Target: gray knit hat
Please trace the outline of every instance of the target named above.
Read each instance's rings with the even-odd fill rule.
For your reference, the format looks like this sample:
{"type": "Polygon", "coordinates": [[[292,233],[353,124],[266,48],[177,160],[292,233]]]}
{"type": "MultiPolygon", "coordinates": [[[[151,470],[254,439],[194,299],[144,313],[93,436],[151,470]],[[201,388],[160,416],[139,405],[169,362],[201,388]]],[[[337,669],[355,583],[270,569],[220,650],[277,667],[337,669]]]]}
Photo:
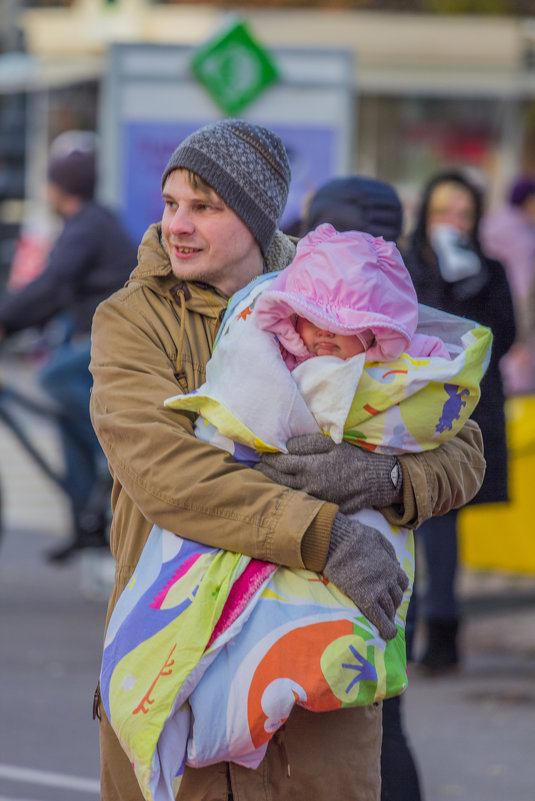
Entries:
{"type": "Polygon", "coordinates": [[[173,153],[162,176],[162,189],[170,172],[178,168],[190,169],[208,183],[246,225],[259,244],[264,255],[267,251],[279,223],[286,204],[290,180],[290,167],[284,146],[278,135],[268,129],[242,120],[226,119],[205,126],[188,136],[173,153]]]}

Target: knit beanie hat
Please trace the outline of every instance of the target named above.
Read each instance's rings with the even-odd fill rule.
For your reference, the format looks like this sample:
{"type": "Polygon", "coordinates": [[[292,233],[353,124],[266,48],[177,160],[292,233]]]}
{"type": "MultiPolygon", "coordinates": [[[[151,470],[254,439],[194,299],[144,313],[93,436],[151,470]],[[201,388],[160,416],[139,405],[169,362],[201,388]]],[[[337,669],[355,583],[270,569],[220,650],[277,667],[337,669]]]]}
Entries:
{"type": "Polygon", "coordinates": [[[363,231],[375,237],[381,236],[388,241],[396,241],[401,234],[403,210],[400,198],[392,186],[378,179],[361,176],[347,176],[332,179],[321,186],[311,198],[304,221],[306,231],[313,230],[322,223],[329,223],[340,232],[351,230],[363,231]]]}
{"type": "Polygon", "coordinates": [[[517,179],[511,188],[509,198],[511,205],[516,206],[522,206],[528,197],[535,194],[535,179],[528,176],[517,179]]]}
{"type": "Polygon", "coordinates": [[[96,158],[93,152],[84,152],[76,150],[65,155],[53,156],[50,160],[47,173],[48,181],[67,193],[88,200],[92,199],[94,195],[96,182],[96,158]]]}
{"type": "Polygon", "coordinates": [[[283,143],[275,133],[263,127],[242,120],[226,119],[205,126],[188,136],[172,154],[162,176],[162,189],[170,172],[178,168],[184,168],[192,171],[209,184],[244,223],[258,242],[264,255],[267,251],[280,221],[286,204],[291,174],[288,159],[283,143]]]}

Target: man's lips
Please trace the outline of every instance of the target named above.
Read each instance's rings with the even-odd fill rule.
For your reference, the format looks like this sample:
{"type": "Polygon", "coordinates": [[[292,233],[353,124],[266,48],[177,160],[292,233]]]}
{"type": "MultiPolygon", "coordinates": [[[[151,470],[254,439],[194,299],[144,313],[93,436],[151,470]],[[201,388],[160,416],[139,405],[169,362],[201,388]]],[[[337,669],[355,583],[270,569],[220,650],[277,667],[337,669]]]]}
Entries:
{"type": "Polygon", "coordinates": [[[201,252],[201,249],[187,246],[173,245],[173,250],[175,254],[178,258],[186,258],[191,257],[201,252]]]}

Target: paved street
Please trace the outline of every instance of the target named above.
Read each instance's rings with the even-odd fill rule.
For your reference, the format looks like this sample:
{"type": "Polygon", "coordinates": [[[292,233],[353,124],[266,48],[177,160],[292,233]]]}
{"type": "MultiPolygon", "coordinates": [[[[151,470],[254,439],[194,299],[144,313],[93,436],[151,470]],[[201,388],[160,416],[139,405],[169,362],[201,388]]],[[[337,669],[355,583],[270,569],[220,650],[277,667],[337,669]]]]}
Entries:
{"type": "Polygon", "coordinates": [[[4,801],[15,799],[27,801],[91,801],[98,798],[98,753],[97,726],[91,715],[92,694],[97,681],[99,669],[99,646],[102,636],[105,604],[88,601],[81,595],[79,565],[62,568],[44,565],[42,550],[58,542],[57,536],[23,529],[9,529],[0,547],[0,631],[1,640],[0,673],[2,677],[0,701],[0,798],[4,801]]]}
{"type": "Polygon", "coordinates": [[[406,697],[406,724],[420,769],[425,801],[535,801],[535,581],[531,578],[471,574],[464,572],[462,584],[465,612],[465,624],[462,637],[463,667],[459,673],[441,679],[421,679],[409,671],[410,682],[406,697]]]}
{"type": "MultiPolygon", "coordinates": [[[[0,801],[77,801],[98,799],[98,729],[91,715],[92,695],[98,677],[105,602],[89,600],[83,592],[80,562],[63,567],[52,567],[42,558],[46,550],[66,540],[69,533],[67,500],[32,462],[6,427],[0,424],[0,478],[2,509],[2,537],[0,544],[0,801]]],[[[57,437],[50,424],[24,415],[24,424],[54,465],[61,466],[57,437]]],[[[1,374],[25,392],[33,391],[32,373],[21,364],[2,361],[1,374]]]]}
{"type": "MultiPolygon", "coordinates": [[[[98,676],[105,601],[89,596],[80,562],[54,568],[43,561],[43,551],[67,537],[66,505],[54,487],[31,467],[17,445],[0,426],[0,471],[3,491],[5,532],[0,547],[0,801],[92,801],[99,797],[97,724],[91,720],[92,693],[98,676]]],[[[433,681],[412,675],[404,706],[407,728],[421,772],[425,801],[535,801],[535,577],[475,573],[463,570],[461,588],[466,615],[463,639],[464,666],[460,673],[433,681]]],[[[58,447],[52,431],[40,426],[35,430],[55,459],[58,447]]]]}

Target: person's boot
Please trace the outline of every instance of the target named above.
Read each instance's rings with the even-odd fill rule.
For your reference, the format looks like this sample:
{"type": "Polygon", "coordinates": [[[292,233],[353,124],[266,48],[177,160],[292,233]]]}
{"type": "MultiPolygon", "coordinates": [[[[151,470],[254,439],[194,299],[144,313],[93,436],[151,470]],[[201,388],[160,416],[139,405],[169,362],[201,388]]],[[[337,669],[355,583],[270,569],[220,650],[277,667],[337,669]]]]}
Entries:
{"type": "Polygon", "coordinates": [[[74,535],[66,544],[50,550],[46,554],[46,558],[48,562],[59,564],[67,562],[85,548],[109,548],[108,527],[108,523],[104,516],[86,514],[80,516],[74,535]]]}
{"type": "Polygon", "coordinates": [[[427,644],[423,655],[418,661],[419,671],[428,675],[437,675],[458,669],[459,661],[457,639],[459,624],[459,620],[429,619],[426,622],[427,636],[427,644]]]}

